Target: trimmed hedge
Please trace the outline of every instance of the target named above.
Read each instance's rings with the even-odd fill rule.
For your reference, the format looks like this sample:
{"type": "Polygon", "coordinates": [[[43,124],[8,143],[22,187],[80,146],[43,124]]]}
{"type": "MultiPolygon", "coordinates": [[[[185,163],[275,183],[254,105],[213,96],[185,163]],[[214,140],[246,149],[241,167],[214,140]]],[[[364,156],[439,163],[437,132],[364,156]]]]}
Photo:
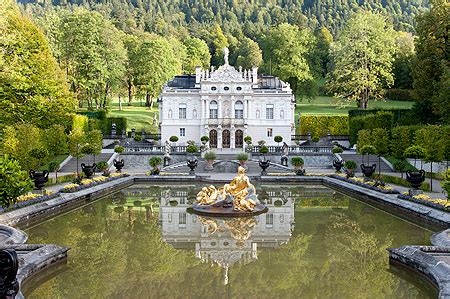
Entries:
{"type": "Polygon", "coordinates": [[[391,112],[393,115],[393,125],[410,125],[417,124],[418,120],[414,113],[411,109],[373,109],[367,110],[353,109],[348,112],[349,117],[350,121],[355,117],[362,117],[375,114],[379,112],[391,112]]]}
{"type": "Polygon", "coordinates": [[[311,132],[312,136],[326,136],[329,131],[333,135],[349,135],[349,117],[346,115],[333,115],[329,116],[323,115],[302,115],[300,123],[301,134],[305,135],[311,132]]]}
{"type": "Polygon", "coordinates": [[[99,110],[97,111],[87,111],[77,112],[77,114],[83,115],[88,117],[89,118],[101,120],[105,120],[106,118],[106,114],[107,114],[105,110],[99,110]]]}
{"type": "MultiPolygon", "coordinates": [[[[402,179],[401,177],[393,176],[382,174],[381,176],[381,180],[385,181],[384,182],[402,186],[406,187],[410,187],[410,185],[408,181],[404,178],[402,179]]],[[[430,190],[430,184],[427,182],[423,182],[420,187],[421,190],[427,192],[431,191],[430,190]]]]}
{"type": "Polygon", "coordinates": [[[414,101],[413,95],[413,91],[408,89],[389,89],[385,91],[385,97],[387,100],[396,101],[414,101]]]}

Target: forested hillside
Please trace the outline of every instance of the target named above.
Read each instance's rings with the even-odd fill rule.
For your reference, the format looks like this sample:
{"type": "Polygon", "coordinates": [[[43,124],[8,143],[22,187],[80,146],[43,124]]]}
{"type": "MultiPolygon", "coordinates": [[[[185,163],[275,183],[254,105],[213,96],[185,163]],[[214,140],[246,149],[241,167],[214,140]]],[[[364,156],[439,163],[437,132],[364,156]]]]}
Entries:
{"type": "Polygon", "coordinates": [[[67,0],[18,0],[23,3],[39,3],[44,6],[49,4],[65,6],[69,4],[80,5],[97,11],[113,19],[120,29],[124,30],[135,27],[160,34],[169,32],[181,25],[187,25],[191,30],[195,30],[198,26],[216,23],[220,24],[226,33],[241,31],[247,36],[253,37],[257,36],[268,26],[276,25],[285,22],[298,25],[308,25],[313,28],[325,26],[335,35],[351,14],[360,8],[381,12],[391,18],[394,24],[394,29],[402,31],[414,31],[415,18],[428,4],[428,0],[308,0],[247,0],[243,1],[233,0],[222,1],[216,0],[67,0]]]}

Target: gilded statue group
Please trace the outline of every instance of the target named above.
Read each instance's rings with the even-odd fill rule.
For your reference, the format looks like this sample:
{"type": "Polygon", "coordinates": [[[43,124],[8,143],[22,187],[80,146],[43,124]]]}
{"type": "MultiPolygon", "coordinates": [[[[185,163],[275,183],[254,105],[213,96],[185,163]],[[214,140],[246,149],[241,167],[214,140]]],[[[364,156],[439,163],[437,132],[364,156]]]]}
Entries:
{"type": "Polygon", "coordinates": [[[205,187],[197,194],[197,205],[213,205],[221,201],[223,206],[232,205],[235,211],[253,211],[255,207],[259,202],[256,195],[255,187],[251,184],[249,178],[246,176],[244,167],[239,166],[238,173],[231,182],[217,189],[213,186],[205,187]]]}

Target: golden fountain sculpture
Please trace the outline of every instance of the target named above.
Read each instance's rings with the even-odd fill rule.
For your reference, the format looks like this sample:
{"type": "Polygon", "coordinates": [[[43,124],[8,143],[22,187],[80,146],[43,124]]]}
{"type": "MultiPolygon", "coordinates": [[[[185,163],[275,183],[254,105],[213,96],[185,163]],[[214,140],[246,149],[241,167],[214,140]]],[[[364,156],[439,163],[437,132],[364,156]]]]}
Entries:
{"type": "Polygon", "coordinates": [[[205,214],[221,216],[247,216],[251,214],[260,213],[267,211],[267,208],[258,201],[255,187],[251,184],[249,179],[245,173],[245,169],[239,165],[238,169],[238,173],[229,184],[225,184],[223,187],[217,188],[212,185],[208,187],[203,187],[201,191],[197,194],[196,202],[193,206],[193,210],[199,214],[205,214]]]}

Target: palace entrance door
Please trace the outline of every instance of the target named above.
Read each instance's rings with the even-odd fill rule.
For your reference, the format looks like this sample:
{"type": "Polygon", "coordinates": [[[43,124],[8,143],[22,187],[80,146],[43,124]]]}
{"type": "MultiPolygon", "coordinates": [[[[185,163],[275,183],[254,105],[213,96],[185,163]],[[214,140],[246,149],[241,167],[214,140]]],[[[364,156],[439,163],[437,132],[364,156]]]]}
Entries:
{"type": "Polygon", "coordinates": [[[210,148],[217,148],[217,131],[215,130],[210,130],[209,135],[209,142],[210,148]]]}
{"type": "Polygon", "coordinates": [[[235,148],[242,148],[243,146],[243,131],[241,130],[236,130],[235,133],[235,148]]]}
{"type": "Polygon", "coordinates": [[[223,130],[222,135],[222,148],[230,148],[230,131],[228,130],[223,130]]]}

